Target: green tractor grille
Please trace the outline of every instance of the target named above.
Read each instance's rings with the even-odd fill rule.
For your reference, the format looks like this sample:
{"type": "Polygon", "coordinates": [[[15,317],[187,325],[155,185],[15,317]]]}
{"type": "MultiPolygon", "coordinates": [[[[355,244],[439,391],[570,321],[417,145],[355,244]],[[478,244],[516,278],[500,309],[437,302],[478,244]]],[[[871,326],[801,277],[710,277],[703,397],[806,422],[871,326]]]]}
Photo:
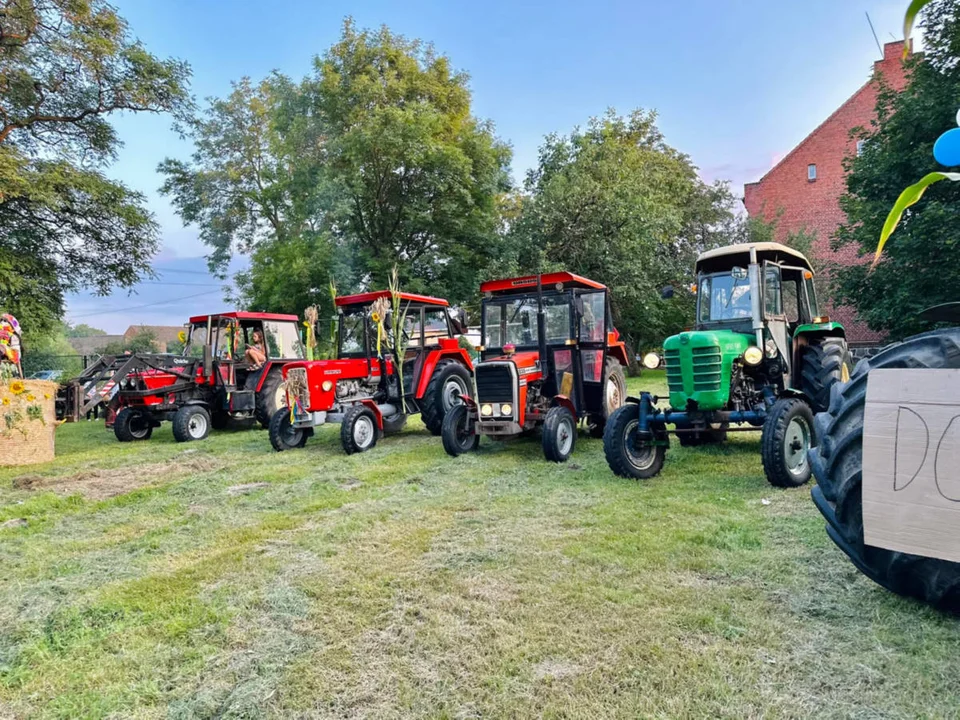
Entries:
{"type": "Polygon", "coordinates": [[[751,342],[748,336],[726,330],[685,332],[667,339],[664,344],[664,355],[671,406],[676,409],[688,409],[692,403],[700,410],[718,410],[723,408],[728,401],[732,363],[751,342]]]}
{"type": "Polygon", "coordinates": [[[667,382],[670,392],[683,392],[683,384],[682,371],[680,363],[680,353],[679,349],[666,349],[664,352],[667,382]]]}
{"type": "MultiPolygon", "coordinates": [[[[690,348],[690,357],[693,370],[692,385],[693,392],[711,392],[720,390],[722,379],[722,366],[721,353],[718,346],[690,348]]],[[[672,349],[664,351],[668,387],[671,392],[684,392],[684,384],[679,349],[672,349]]]]}

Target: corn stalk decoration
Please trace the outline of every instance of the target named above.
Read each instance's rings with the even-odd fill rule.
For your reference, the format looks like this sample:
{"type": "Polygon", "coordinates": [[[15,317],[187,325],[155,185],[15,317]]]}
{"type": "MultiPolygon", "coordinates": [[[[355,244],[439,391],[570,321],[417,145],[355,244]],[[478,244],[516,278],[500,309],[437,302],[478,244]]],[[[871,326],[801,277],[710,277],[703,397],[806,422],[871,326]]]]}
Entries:
{"type": "Polygon", "coordinates": [[[311,305],[305,309],[304,314],[305,319],[303,323],[305,329],[304,334],[304,344],[306,359],[311,361],[315,359],[315,354],[318,343],[315,334],[315,330],[319,317],[319,309],[317,305],[311,305]]]}
{"type": "Polygon", "coordinates": [[[337,288],[332,278],[329,283],[329,289],[332,307],[333,308],[330,323],[330,345],[335,354],[338,344],[338,339],[337,335],[338,329],[338,316],[336,303],[337,293],[337,288]]]}
{"type": "Polygon", "coordinates": [[[407,413],[403,379],[403,362],[407,344],[405,340],[403,331],[407,309],[403,307],[400,285],[397,266],[394,264],[389,283],[389,288],[392,304],[391,322],[394,345],[394,362],[399,383],[399,392],[403,412],[407,413]]]}

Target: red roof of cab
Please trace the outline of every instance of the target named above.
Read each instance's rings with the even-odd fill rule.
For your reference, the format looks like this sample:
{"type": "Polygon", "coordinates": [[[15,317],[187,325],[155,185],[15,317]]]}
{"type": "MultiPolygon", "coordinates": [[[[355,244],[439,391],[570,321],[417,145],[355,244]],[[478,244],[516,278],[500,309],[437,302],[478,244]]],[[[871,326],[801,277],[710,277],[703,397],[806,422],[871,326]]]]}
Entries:
{"type": "Polygon", "coordinates": [[[266,313],[239,311],[231,311],[229,312],[215,313],[211,315],[202,315],[189,318],[189,323],[193,324],[207,321],[209,317],[218,318],[227,318],[241,320],[291,321],[298,323],[299,319],[297,315],[284,314],[266,313]]]}
{"type": "MultiPolygon", "coordinates": [[[[335,302],[337,306],[369,304],[382,297],[390,298],[392,293],[388,290],[381,290],[358,294],[337,297],[335,302]]],[[[447,307],[450,303],[445,299],[411,293],[401,292],[400,295],[401,299],[411,302],[447,307]]]]}
{"type": "MultiPolygon", "coordinates": [[[[537,289],[537,275],[488,281],[481,283],[480,292],[490,292],[494,293],[527,289],[537,289]]],[[[555,272],[543,274],[541,282],[545,289],[558,283],[575,287],[600,290],[605,289],[604,285],[569,272],[555,272]]]]}

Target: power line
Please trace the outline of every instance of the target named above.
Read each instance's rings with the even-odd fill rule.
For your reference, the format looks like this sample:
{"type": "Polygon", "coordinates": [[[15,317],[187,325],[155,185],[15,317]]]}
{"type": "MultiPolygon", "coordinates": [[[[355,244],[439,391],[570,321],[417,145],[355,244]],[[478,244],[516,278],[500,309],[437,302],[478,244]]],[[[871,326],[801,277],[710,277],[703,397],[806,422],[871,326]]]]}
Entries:
{"type": "Polygon", "coordinates": [[[206,276],[212,274],[206,271],[200,271],[180,269],[166,268],[168,269],[156,269],[155,271],[160,274],[172,273],[193,274],[198,275],[202,275],[206,276]]]}
{"type": "Polygon", "coordinates": [[[878,38],[871,19],[870,18],[869,13],[865,11],[865,14],[872,33],[880,53],[881,59],[883,58],[884,52],[878,38]]]}
{"type": "Polygon", "coordinates": [[[142,281],[138,284],[171,286],[182,286],[205,287],[221,287],[228,281],[223,281],[223,283],[200,283],[178,282],[156,281],[142,281]]]}
{"type": "Polygon", "coordinates": [[[128,307],[124,307],[118,310],[112,310],[100,311],[89,313],[84,313],[76,315],[71,315],[72,319],[115,313],[120,311],[124,312],[169,304],[185,300],[212,294],[222,292],[218,289],[195,294],[191,295],[138,306],[128,307]]]}

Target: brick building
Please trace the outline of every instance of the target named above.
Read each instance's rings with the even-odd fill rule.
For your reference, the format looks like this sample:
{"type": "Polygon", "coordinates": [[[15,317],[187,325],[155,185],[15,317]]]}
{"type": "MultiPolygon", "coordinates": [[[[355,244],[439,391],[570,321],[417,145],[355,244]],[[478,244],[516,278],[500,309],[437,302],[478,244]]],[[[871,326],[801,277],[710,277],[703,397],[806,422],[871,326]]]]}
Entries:
{"type": "MultiPolygon", "coordinates": [[[[907,82],[901,59],[904,43],[900,41],[885,44],[883,59],[874,63],[873,76],[829,117],[758,181],[744,186],[744,203],[749,214],[770,220],[778,218],[777,239],[782,242],[791,233],[803,230],[814,234],[813,255],[817,266],[827,270],[834,265],[861,262],[854,247],[848,246],[835,253],[830,248],[831,238],[845,218],[838,201],[845,190],[843,159],[857,152],[858,141],[850,137],[851,130],[858,127],[868,127],[874,118],[877,93],[877,76],[882,75],[885,83],[897,90],[902,90],[907,82]]],[[[843,323],[847,330],[848,340],[852,346],[877,344],[883,338],[855,320],[855,311],[848,307],[832,307],[820,300],[832,318],[843,323]]]]}
{"type": "Polygon", "coordinates": [[[154,345],[155,352],[166,352],[177,347],[179,333],[184,330],[183,326],[164,326],[130,325],[123,335],[99,335],[77,338],[69,338],[68,341],[77,353],[83,355],[92,355],[100,353],[107,345],[114,343],[123,343],[131,341],[138,333],[144,330],[152,332],[155,338],[154,345]]]}

